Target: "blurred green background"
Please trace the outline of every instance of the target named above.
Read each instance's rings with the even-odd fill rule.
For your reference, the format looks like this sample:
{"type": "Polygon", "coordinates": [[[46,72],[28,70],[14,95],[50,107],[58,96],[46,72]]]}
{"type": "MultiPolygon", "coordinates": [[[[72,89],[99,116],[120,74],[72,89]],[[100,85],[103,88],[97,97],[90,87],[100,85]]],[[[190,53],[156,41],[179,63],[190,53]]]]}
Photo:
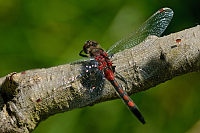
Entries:
{"type": "MultiPolygon", "coordinates": [[[[0,58],[1,62],[0,69],[0,78],[12,72],[18,72],[30,69],[51,67],[69,62],[80,58],[78,54],[81,50],[85,41],[90,39],[98,41],[104,49],[108,49],[114,43],[129,33],[136,29],[157,10],[163,7],[169,7],[173,9],[175,13],[172,21],[163,35],[167,35],[171,33],[180,31],[184,29],[196,26],[200,21],[200,12],[199,14],[200,1],[194,0],[169,0],[165,1],[153,0],[139,0],[141,1],[117,0],[114,1],[110,0],[105,1],[95,0],[92,1],[76,0],[0,0],[0,58]]],[[[190,133],[199,131],[200,123],[200,88],[200,73],[191,73],[173,79],[148,90],[131,96],[137,104],[146,120],[147,124],[143,125],[135,118],[123,104],[121,100],[115,100],[98,104],[92,107],[87,107],[60,114],[55,115],[40,123],[33,133],[55,133],[59,132],[68,133],[113,133],[119,132],[162,133],[179,133],[186,132],[190,133]]]]}

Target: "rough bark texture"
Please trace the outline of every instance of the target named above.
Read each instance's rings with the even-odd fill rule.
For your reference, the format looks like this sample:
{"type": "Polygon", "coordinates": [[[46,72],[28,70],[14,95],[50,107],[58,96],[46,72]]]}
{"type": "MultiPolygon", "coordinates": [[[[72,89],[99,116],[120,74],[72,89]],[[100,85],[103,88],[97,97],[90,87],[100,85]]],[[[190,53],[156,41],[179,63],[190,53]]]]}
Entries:
{"type": "MultiPolygon", "coordinates": [[[[36,126],[43,120],[54,114],[71,110],[95,104],[101,102],[118,98],[113,88],[109,82],[102,78],[95,87],[89,88],[84,82],[92,82],[94,76],[90,72],[90,75],[83,75],[84,78],[80,79],[78,75],[82,72],[78,70],[84,66],[83,62],[79,62],[77,63],[72,63],[44,69],[40,69],[30,70],[19,73],[12,73],[5,77],[0,78],[0,93],[1,91],[0,102],[1,109],[0,112],[0,132],[29,132],[35,129],[36,126]],[[88,80],[88,76],[92,78],[88,80]],[[101,89],[97,88],[99,85],[101,89]]],[[[112,57],[113,65],[116,66],[116,77],[122,88],[126,90],[129,95],[146,90],[161,83],[180,75],[191,72],[196,72],[200,70],[200,56],[199,52],[200,44],[200,25],[183,31],[159,38],[152,36],[139,45],[127,50],[125,50],[116,54],[112,57]],[[150,46],[149,44],[153,42],[150,46]]],[[[99,71],[95,69],[93,71],[99,71]]]]}

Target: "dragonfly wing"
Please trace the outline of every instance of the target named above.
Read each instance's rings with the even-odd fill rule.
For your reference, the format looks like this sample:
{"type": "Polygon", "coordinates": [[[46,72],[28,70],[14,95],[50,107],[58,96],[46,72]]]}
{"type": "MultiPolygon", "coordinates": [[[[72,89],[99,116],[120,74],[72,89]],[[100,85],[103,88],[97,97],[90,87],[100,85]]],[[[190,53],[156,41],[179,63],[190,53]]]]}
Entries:
{"type": "Polygon", "coordinates": [[[143,23],[141,27],[134,32],[131,33],[126,36],[119,41],[114,44],[108,49],[107,53],[110,55],[110,54],[114,54],[118,52],[125,50],[123,49],[128,49],[137,45],[143,41],[150,35],[154,35],[159,37],[165,30],[169,24],[173,16],[173,12],[172,9],[168,8],[162,8],[152,15],[147,21],[143,23]]]}
{"type": "MultiPolygon", "coordinates": [[[[97,99],[101,96],[105,80],[105,79],[101,70],[100,71],[98,67],[98,63],[94,58],[90,58],[85,60],[85,59],[70,63],[72,64],[74,68],[72,69],[76,69],[73,71],[78,71],[79,75],[76,76],[76,80],[75,80],[70,84],[81,84],[81,85],[78,90],[81,94],[83,97],[85,94],[86,99],[85,100],[89,102],[91,102],[97,99]]],[[[83,101],[82,99],[81,101],[83,101]]]]}
{"type": "Polygon", "coordinates": [[[101,95],[103,91],[103,87],[105,83],[104,81],[105,81],[104,77],[102,76],[103,72],[98,69],[98,63],[95,59],[91,58],[84,58],[82,59],[62,66],[60,67],[64,67],[66,71],[62,71],[62,77],[57,77],[60,78],[55,81],[52,78],[52,82],[60,82],[60,85],[56,83],[47,87],[50,88],[43,91],[45,91],[43,95],[38,94],[38,98],[36,102],[34,102],[34,104],[39,103],[46,101],[48,102],[46,103],[50,103],[55,99],[58,101],[62,102],[62,100],[57,100],[60,99],[69,99],[67,104],[65,105],[69,104],[70,106],[73,105],[71,108],[81,107],[79,105],[91,104],[92,103],[98,99],[101,95]]]}
{"type": "Polygon", "coordinates": [[[121,81],[125,83],[126,83],[127,87],[130,88],[131,88],[132,85],[138,85],[143,82],[147,79],[151,77],[151,73],[153,72],[150,71],[145,69],[145,70],[141,67],[140,67],[136,64],[132,65],[134,66],[129,66],[125,68],[119,68],[121,69],[116,72],[115,73],[116,78],[120,80],[116,80],[119,82],[121,81]]]}

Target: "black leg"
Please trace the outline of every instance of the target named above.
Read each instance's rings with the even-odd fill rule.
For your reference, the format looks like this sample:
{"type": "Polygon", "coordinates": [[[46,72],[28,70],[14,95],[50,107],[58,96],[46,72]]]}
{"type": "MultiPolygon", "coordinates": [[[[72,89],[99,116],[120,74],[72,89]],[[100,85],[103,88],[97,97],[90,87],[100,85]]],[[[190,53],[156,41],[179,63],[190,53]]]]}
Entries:
{"type": "Polygon", "coordinates": [[[82,54],[83,50],[79,53],[80,56],[85,57],[90,57],[87,55],[82,54]]]}

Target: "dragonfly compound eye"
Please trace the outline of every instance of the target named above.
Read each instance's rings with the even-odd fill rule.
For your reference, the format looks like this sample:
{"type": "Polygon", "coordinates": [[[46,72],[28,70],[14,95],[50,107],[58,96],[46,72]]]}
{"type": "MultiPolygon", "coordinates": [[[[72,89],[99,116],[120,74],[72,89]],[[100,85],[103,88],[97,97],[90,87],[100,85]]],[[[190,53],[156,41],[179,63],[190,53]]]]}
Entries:
{"type": "Polygon", "coordinates": [[[95,48],[99,48],[99,43],[96,41],[91,41],[90,44],[92,46],[95,48]]]}
{"type": "Polygon", "coordinates": [[[91,49],[95,48],[99,48],[99,45],[97,41],[93,41],[89,40],[86,42],[85,43],[83,47],[84,52],[87,54],[89,54],[91,49]]]}

